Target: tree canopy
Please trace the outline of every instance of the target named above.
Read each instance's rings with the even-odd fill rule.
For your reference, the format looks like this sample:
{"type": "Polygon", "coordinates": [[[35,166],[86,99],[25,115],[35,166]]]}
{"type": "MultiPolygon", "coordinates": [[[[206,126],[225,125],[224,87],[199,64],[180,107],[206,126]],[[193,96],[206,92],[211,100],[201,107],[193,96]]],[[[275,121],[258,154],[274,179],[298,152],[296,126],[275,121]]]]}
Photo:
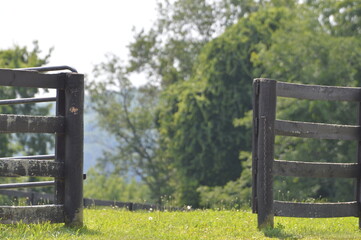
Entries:
{"type": "MultiPolygon", "coordinates": [[[[249,156],[251,149],[251,87],[253,78],[266,77],[288,82],[350,86],[359,86],[361,49],[359,37],[360,5],[357,1],[321,1],[317,0],[299,1],[273,0],[265,1],[247,0],[207,1],[179,0],[172,2],[165,0],[159,3],[159,16],[152,29],[136,32],[134,40],[129,46],[130,60],[126,64],[116,59],[118,66],[114,68],[114,58],[103,64],[102,76],[111,75],[104,83],[93,85],[93,98],[98,104],[95,109],[100,115],[101,126],[119,139],[119,151],[110,153],[109,159],[113,159],[113,166],[126,166],[130,158],[138,169],[138,176],[146,176],[150,185],[157,183],[160,189],[157,194],[174,194],[180,203],[197,206],[204,201],[203,197],[213,196],[212,189],[217,192],[226,192],[233,186],[249,187],[249,156]],[[150,84],[136,91],[128,82],[132,73],[146,73],[150,84]],[[149,143],[151,159],[139,153],[145,143],[149,143]],[[118,88],[108,89],[115,82],[121,83],[118,88]],[[130,94],[125,103],[123,94],[130,94]],[[140,134],[135,136],[134,129],[140,134]]],[[[355,106],[344,103],[299,101],[286,99],[281,99],[278,104],[277,118],[307,121],[352,124],[356,118],[355,106]]],[[[302,160],[310,156],[317,156],[317,160],[345,162],[354,157],[355,145],[340,141],[321,142],[291,138],[277,138],[276,156],[290,160],[302,160]]],[[[298,190],[310,184],[314,187],[298,194],[288,194],[288,198],[320,197],[334,199],[349,191],[352,187],[352,181],[325,180],[278,179],[275,186],[283,194],[291,189],[298,190]],[[330,193],[333,188],[340,189],[337,196],[330,193]]]]}

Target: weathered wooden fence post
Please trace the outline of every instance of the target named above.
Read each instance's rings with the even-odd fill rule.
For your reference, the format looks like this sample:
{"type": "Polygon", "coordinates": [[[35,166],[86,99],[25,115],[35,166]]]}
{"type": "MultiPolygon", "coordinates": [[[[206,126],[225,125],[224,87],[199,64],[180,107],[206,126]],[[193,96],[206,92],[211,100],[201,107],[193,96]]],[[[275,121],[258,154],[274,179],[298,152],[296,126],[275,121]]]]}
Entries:
{"type": "MultiPolygon", "coordinates": [[[[361,230],[361,173],[358,173],[358,175],[356,181],[357,181],[356,188],[357,186],[356,193],[356,200],[358,204],[359,208],[358,210],[359,222],[359,227],[361,230]]],[[[357,143],[357,162],[360,167],[361,163],[361,139],[359,139],[359,141],[357,143]]],[[[358,107],[357,124],[360,125],[361,125],[361,102],[358,103],[358,107]]]]}
{"type": "MultiPolygon", "coordinates": [[[[55,152],[55,161],[64,164],[65,160],[65,134],[63,133],[58,133],[57,132],[55,140],[56,138],[55,145],[56,143],[55,152]]],[[[55,182],[54,201],[55,204],[64,204],[65,195],[64,190],[65,189],[64,182],[64,178],[55,178],[55,182]]],[[[56,98],[56,114],[57,116],[61,116],[65,118],[65,90],[63,89],[57,89],[56,98]]],[[[66,78],[66,73],[63,73],[64,82],[66,78]]]]}
{"type": "Polygon", "coordinates": [[[83,112],[84,90],[84,76],[79,74],[67,73],[67,78],[65,84],[65,123],[66,127],[65,142],[65,162],[64,175],[65,193],[64,204],[65,224],[69,226],[83,226],[83,112]]]}
{"type": "Polygon", "coordinates": [[[257,110],[258,110],[256,126],[257,137],[256,138],[258,143],[257,152],[254,157],[256,160],[257,173],[256,178],[256,192],[258,219],[258,228],[273,227],[274,223],[273,202],[273,177],[272,173],[274,156],[274,137],[275,139],[274,129],[276,106],[276,81],[268,79],[255,79],[255,93],[256,103],[258,102],[257,110]]]}

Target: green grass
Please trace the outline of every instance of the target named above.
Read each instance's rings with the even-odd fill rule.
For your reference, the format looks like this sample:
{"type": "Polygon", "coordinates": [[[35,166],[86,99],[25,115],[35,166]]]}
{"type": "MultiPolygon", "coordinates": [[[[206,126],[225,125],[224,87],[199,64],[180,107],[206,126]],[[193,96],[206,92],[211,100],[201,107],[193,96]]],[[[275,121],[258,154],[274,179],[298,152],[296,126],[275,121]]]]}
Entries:
{"type": "Polygon", "coordinates": [[[196,240],[203,239],[220,239],[224,240],[237,239],[361,239],[361,231],[358,230],[358,218],[313,219],[275,218],[275,228],[271,230],[261,231],[257,231],[256,215],[246,211],[214,211],[210,210],[185,212],[131,212],[119,209],[105,208],[107,209],[86,209],[84,213],[85,225],[83,228],[73,229],[67,228],[62,224],[26,224],[0,225],[0,239],[75,239],[104,239],[108,240],[117,239],[192,239],[196,240]]]}

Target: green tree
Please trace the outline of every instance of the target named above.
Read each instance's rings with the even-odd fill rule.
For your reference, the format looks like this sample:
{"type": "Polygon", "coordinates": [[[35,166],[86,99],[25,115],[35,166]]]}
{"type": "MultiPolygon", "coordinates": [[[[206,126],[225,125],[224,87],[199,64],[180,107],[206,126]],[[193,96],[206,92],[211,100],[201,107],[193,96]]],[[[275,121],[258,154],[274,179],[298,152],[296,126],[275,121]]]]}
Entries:
{"type": "Polygon", "coordinates": [[[247,0],[232,0],[220,1],[214,0],[210,1],[204,0],[179,0],[175,1],[163,0],[158,2],[158,17],[152,28],[147,31],[143,30],[135,32],[134,41],[129,45],[130,59],[126,67],[128,72],[141,72],[145,74],[149,80],[165,87],[177,82],[182,81],[189,80],[193,73],[193,67],[203,46],[220,34],[228,27],[237,22],[239,18],[257,10],[262,5],[264,1],[247,0]]]}
{"type": "MultiPolygon", "coordinates": [[[[330,85],[359,86],[359,72],[360,41],[351,35],[346,36],[342,33],[336,34],[320,20],[325,12],[321,4],[303,4],[286,1],[269,1],[256,11],[242,18],[236,25],[231,27],[223,34],[205,46],[199,56],[192,78],[186,82],[167,87],[163,95],[163,105],[160,111],[160,128],[164,143],[167,147],[169,157],[174,161],[181,179],[178,191],[181,202],[196,205],[199,200],[199,192],[195,192],[199,185],[214,186],[221,185],[230,180],[234,180],[241,171],[236,154],[239,150],[250,151],[250,124],[245,122],[251,120],[250,115],[244,113],[251,109],[251,80],[256,77],[267,77],[283,81],[330,85]],[[238,122],[234,120],[239,117],[244,118],[238,122]],[[235,121],[240,128],[233,127],[235,121]]],[[[277,139],[279,145],[278,156],[290,160],[303,160],[310,156],[318,156],[320,161],[331,161],[346,162],[355,157],[355,145],[347,142],[324,142],[296,139],[277,139]]],[[[353,124],[355,120],[355,109],[345,103],[319,102],[294,102],[280,101],[279,117],[294,120],[353,124]]],[[[348,180],[305,180],[296,178],[286,187],[284,179],[279,179],[275,185],[284,193],[291,189],[294,194],[288,198],[322,197],[332,199],[348,199],[352,193],[352,182],[348,180]],[[310,190],[305,186],[315,186],[310,190]],[[307,189],[300,193],[300,189],[307,189]]],[[[202,198],[206,197],[209,189],[220,191],[218,187],[208,188],[204,191],[200,191],[202,198]]],[[[339,7],[339,5],[333,5],[329,2],[329,7],[339,7]]],[[[356,5],[346,1],[350,7],[356,5]]],[[[338,29],[342,26],[334,25],[338,29]]]]}
{"type": "Polygon", "coordinates": [[[93,98],[97,105],[95,109],[100,115],[101,126],[118,139],[119,145],[119,151],[113,151],[106,153],[107,157],[98,160],[101,166],[108,165],[108,169],[113,169],[120,174],[118,170],[131,169],[151,188],[155,188],[153,196],[157,198],[165,193],[169,195],[178,179],[172,181],[169,176],[174,176],[174,166],[170,158],[164,155],[166,145],[159,141],[159,118],[156,107],[159,101],[159,93],[165,88],[177,82],[188,80],[191,76],[194,64],[201,49],[206,43],[220,33],[228,26],[232,25],[239,17],[256,10],[259,6],[255,1],[249,0],[215,1],[202,1],[179,0],[172,3],[167,0],[159,1],[158,10],[159,16],[152,28],[147,31],[142,30],[135,33],[134,40],[129,46],[130,60],[124,64],[118,59],[112,57],[106,62],[98,66],[103,70],[98,71],[97,81],[105,77],[104,82],[98,85],[94,84],[90,87],[93,98]],[[131,78],[133,73],[144,73],[153,85],[143,88],[138,92],[124,80],[131,78]],[[150,154],[143,154],[141,149],[149,150],[143,146],[145,142],[149,143],[150,154]],[[127,107],[128,111],[124,111],[126,104],[139,106],[139,111],[131,107],[127,107]],[[126,121],[125,118],[136,119],[143,117],[143,121],[126,121]],[[110,108],[104,109],[108,105],[109,99],[114,99],[110,108]],[[147,101],[148,105],[140,104],[138,100],[147,101]],[[143,138],[151,140],[143,141],[134,141],[143,138]],[[148,131],[137,129],[145,127],[148,131]],[[128,93],[124,99],[124,92],[128,93]],[[115,88],[109,87],[117,84],[115,88]],[[145,117],[141,114],[153,117],[145,117]],[[124,143],[125,139],[130,140],[124,143]],[[125,150],[123,146],[128,146],[125,150]],[[113,110],[116,114],[111,113],[113,110]]]}
{"type": "MultiPolygon", "coordinates": [[[[111,111],[118,112],[117,117],[124,113],[124,104],[121,100],[122,90],[134,96],[126,98],[135,102],[140,95],[128,90],[133,88],[123,79],[129,79],[133,73],[144,73],[156,87],[146,87],[147,91],[142,91],[142,96],[152,103],[144,108],[147,129],[152,129],[154,148],[151,152],[162,156],[157,160],[166,164],[155,164],[153,171],[162,176],[171,169],[177,173],[170,173],[177,178],[173,183],[181,203],[197,206],[200,193],[196,191],[199,186],[215,187],[237,179],[242,171],[242,166],[238,157],[239,151],[250,151],[250,124],[248,123],[251,107],[251,83],[253,78],[264,76],[292,82],[356,86],[359,74],[358,67],[358,51],[349,51],[354,44],[358,49],[358,42],[352,33],[357,24],[357,1],[321,1],[317,0],[301,1],[272,0],[268,1],[244,0],[206,1],[178,0],[173,2],[164,0],[159,2],[159,16],[151,30],[135,32],[135,39],[129,46],[130,60],[125,64],[116,59],[117,68],[112,59],[103,64],[103,76],[112,75],[103,86],[93,92],[95,98],[104,99],[98,102],[98,111],[105,116],[104,126],[111,134],[119,132],[131,133],[131,127],[112,116],[111,111]],[[342,24],[350,19],[353,26],[342,32],[342,24]],[[111,90],[106,88],[114,84],[116,78],[124,82],[111,90]],[[106,105],[108,96],[111,100],[113,109],[101,109],[106,105]],[[347,82],[337,81],[344,72],[348,78],[347,82]],[[167,165],[168,169],[164,170],[163,165],[167,165]],[[217,38],[225,29],[225,33],[217,38]],[[352,57],[347,58],[346,53],[352,57]],[[155,91],[157,96],[152,95],[155,91]]],[[[324,120],[328,110],[335,107],[333,103],[317,106],[307,103],[298,105],[284,102],[280,115],[287,117],[292,117],[299,113],[301,119],[306,119],[312,109],[322,113],[311,115],[313,120],[324,120]]],[[[121,168],[127,165],[118,160],[121,153],[116,153],[100,161],[121,168]]],[[[150,175],[148,164],[137,164],[135,168],[150,175]]],[[[139,113],[129,100],[129,116],[135,116],[139,113]]],[[[343,152],[349,156],[353,150],[344,144],[343,152]]],[[[128,146],[141,146],[142,141],[130,141],[128,146]]],[[[349,121],[350,116],[343,116],[335,122],[349,121]]]]}
{"type": "Polygon", "coordinates": [[[285,8],[270,7],[251,14],[247,17],[242,18],[239,23],[229,28],[224,34],[212,41],[204,47],[198,59],[193,77],[189,81],[176,84],[166,89],[162,98],[164,105],[160,111],[160,123],[163,140],[167,147],[169,156],[176,164],[180,182],[179,196],[182,203],[197,205],[200,196],[196,190],[199,185],[212,186],[219,186],[224,185],[229,181],[239,178],[242,170],[239,155],[240,150],[250,151],[249,133],[243,127],[235,128],[234,123],[235,119],[244,117],[244,113],[251,109],[251,85],[255,71],[261,71],[261,67],[255,68],[252,61],[254,56],[259,52],[271,45],[271,36],[291,16],[290,12],[285,8]]]}
{"type": "Polygon", "coordinates": [[[151,200],[160,202],[162,196],[171,194],[170,179],[173,172],[171,165],[161,152],[158,140],[158,134],[154,118],[155,109],[158,102],[159,89],[149,84],[138,89],[131,85],[118,58],[114,56],[106,63],[98,65],[95,71],[97,78],[101,78],[102,81],[93,81],[88,87],[91,96],[92,104],[92,109],[97,112],[99,125],[103,129],[116,138],[117,144],[116,148],[104,152],[104,157],[98,160],[99,166],[103,173],[110,175],[120,175],[127,176],[128,174],[135,175],[149,188],[150,192],[151,200]]]}
{"type": "MultiPolygon", "coordinates": [[[[325,10],[321,8],[318,13],[305,8],[297,11],[295,21],[289,21],[285,28],[278,30],[272,37],[272,46],[259,54],[256,60],[265,68],[262,76],[288,82],[328,85],[351,86],[349,87],[360,86],[361,54],[361,42],[358,37],[340,32],[341,26],[337,24],[333,26],[336,30],[330,31],[324,24],[319,22],[319,14],[325,10]]],[[[276,158],[287,160],[302,161],[355,162],[355,144],[347,141],[302,139],[289,137],[277,137],[276,141],[278,148],[276,148],[276,158]]],[[[277,108],[278,113],[277,117],[282,119],[352,125],[356,123],[357,104],[341,102],[308,101],[280,99],[277,108]]],[[[277,191],[276,197],[288,200],[296,199],[303,200],[310,198],[326,198],[330,200],[353,200],[353,181],[340,179],[312,179],[290,178],[278,178],[275,187],[277,191]]],[[[350,1],[340,1],[339,4],[346,2],[350,3],[350,1]]]]}

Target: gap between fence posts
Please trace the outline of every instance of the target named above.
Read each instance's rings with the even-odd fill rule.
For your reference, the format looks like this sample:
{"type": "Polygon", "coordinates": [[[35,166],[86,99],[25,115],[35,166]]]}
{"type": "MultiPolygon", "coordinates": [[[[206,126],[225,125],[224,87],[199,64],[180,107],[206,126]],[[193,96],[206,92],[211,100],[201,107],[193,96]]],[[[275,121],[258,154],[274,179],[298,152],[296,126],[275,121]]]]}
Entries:
{"type": "Polygon", "coordinates": [[[259,85],[258,94],[258,112],[257,135],[258,148],[257,149],[257,171],[256,182],[257,186],[256,191],[257,198],[258,224],[258,228],[273,227],[274,225],[273,200],[273,177],[272,173],[274,156],[274,140],[275,138],[274,129],[276,106],[276,81],[268,79],[256,79],[255,82],[259,85]]]}

